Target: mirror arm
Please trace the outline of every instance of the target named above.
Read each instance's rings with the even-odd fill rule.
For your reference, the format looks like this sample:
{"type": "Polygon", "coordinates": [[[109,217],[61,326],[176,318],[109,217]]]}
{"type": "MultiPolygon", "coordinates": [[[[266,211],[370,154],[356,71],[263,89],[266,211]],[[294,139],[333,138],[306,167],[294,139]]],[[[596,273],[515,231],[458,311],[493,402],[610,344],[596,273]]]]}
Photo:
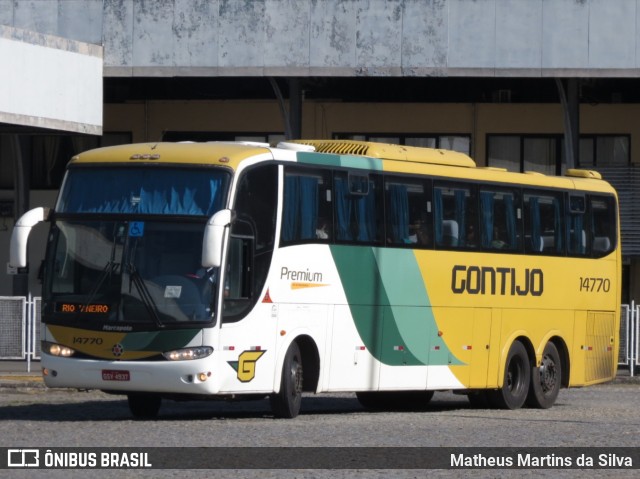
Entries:
{"type": "Polygon", "coordinates": [[[33,227],[40,222],[44,221],[48,221],[50,214],[50,208],[38,207],[28,211],[21,216],[16,222],[13,229],[10,242],[10,251],[9,266],[15,268],[25,268],[27,265],[27,250],[28,238],[33,227]]]}

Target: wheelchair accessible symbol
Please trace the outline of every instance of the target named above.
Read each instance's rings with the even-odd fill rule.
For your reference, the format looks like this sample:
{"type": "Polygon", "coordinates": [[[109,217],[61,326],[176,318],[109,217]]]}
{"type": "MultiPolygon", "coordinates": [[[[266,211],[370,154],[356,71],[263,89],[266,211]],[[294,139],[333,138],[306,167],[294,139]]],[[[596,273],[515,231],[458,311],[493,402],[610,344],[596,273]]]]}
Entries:
{"type": "Polygon", "coordinates": [[[129,223],[129,233],[128,233],[130,237],[142,237],[144,232],[144,222],[136,221],[129,223]]]}

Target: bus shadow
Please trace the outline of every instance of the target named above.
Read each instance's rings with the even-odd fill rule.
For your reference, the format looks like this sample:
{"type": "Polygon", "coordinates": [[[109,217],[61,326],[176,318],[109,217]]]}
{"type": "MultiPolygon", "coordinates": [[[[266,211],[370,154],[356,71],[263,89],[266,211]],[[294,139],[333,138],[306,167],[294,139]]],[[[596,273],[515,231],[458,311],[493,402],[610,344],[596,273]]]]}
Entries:
{"type": "MultiPolygon", "coordinates": [[[[84,422],[133,420],[125,398],[117,396],[97,400],[89,397],[86,401],[79,401],[75,398],[72,402],[10,404],[0,407],[0,421],[84,422]]],[[[187,401],[164,400],[158,416],[155,420],[160,421],[218,419],[238,419],[273,418],[268,399],[249,401],[221,401],[217,400],[187,401]]],[[[336,415],[405,413],[428,414],[458,410],[474,411],[466,399],[440,401],[434,399],[428,406],[418,409],[397,408],[383,411],[373,411],[363,408],[355,397],[327,397],[320,395],[303,398],[300,416],[325,415],[336,415]]]]}

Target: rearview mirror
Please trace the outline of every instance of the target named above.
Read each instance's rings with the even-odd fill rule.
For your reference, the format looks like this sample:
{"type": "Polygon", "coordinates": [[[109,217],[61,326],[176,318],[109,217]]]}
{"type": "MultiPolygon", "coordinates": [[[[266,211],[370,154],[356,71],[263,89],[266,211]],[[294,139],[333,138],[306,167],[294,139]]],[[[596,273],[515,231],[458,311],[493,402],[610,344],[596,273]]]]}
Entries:
{"type": "Polygon", "coordinates": [[[50,212],[49,208],[38,207],[30,210],[23,214],[17,221],[12,232],[10,243],[10,251],[9,266],[13,268],[23,268],[27,266],[27,248],[28,238],[33,227],[40,222],[47,220],[50,212]]]}
{"type": "Polygon", "coordinates": [[[223,209],[214,214],[209,220],[206,225],[204,233],[202,253],[202,268],[220,267],[222,260],[222,249],[225,230],[231,223],[233,219],[233,212],[229,209],[223,209]]]}

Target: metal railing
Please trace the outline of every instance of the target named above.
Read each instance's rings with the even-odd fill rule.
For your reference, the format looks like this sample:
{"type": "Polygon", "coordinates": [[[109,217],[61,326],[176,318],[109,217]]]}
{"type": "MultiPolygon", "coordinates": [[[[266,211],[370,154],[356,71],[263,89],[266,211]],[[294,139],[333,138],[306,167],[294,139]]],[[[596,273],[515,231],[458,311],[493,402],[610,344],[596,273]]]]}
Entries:
{"type": "Polygon", "coordinates": [[[618,359],[618,365],[627,366],[629,367],[630,376],[634,376],[635,370],[640,364],[640,305],[636,305],[634,300],[630,305],[623,304],[621,310],[620,333],[620,343],[618,359]]]}
{"type": "Polygon", "coordinates": [[[30,361],[40,359],[40,329],[41,297],[14,297],[0,296],[0,359],[26,360],[30,371],[30,361]]]}

